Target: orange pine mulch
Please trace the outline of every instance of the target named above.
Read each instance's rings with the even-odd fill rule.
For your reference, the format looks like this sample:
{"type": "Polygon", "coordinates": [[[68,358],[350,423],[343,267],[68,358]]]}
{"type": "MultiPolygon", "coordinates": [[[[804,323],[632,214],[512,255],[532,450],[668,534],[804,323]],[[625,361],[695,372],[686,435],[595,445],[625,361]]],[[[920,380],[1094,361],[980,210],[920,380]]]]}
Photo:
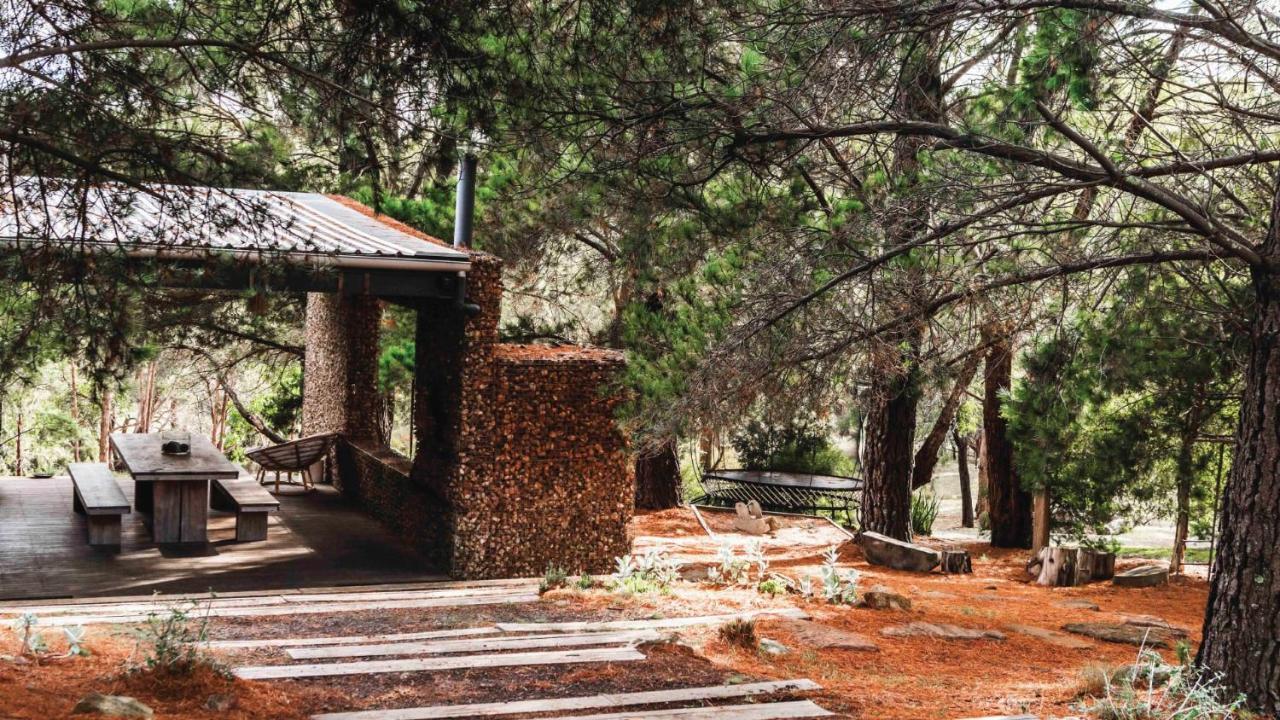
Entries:
{"type": "MultiPolygon", "coordinates": [[[[957,576],[898,572],[870,565],[847,537],[811,519],[785,517],[777,536],[762,541],[772,572],[817,579],[827,541],[839,545],[841,569],[858,571],[863,591],[881,585],[912,600],[910,611],[844,607],[815,600],[762,595],[753,586],[719,587],[705,583],[679,582],[666,593],[616,594],[603,589],[551,591],[536,605],[457,608],[327,617],[219,619],[220,636],[262,637],[310,632],[327,635],[483,624],[499,620],[611,619],[710,614],[789,607],[802,607],[818,623],[864,636],[879,645],[879,652],[819,649],[790,633],[787,621],[768,617],[757,622],[757,635],[782,642],[791,652],[773,657],[726,644],[713,626],[682,629],[681,644],[646,646],[644,662],[613,664],[321,679],[313,681],[247,682],[207,670],[183,679],[127,670],[140,662],[134,637],[107,628],[93,627],[85,642],[92,656],[25,663],[6,658],[19,652],[16,636],[0,627],[0,718],[64,718],[78,699],[91,692],[131,695],[154,708],[158,718],[301,718],[320,711],[620,692],[720,683],[731,679],[810,678],[825,688],[814,700],[845,717],[869,720],[940,720],[1028,712],[1051,718],[1079,714],[1072,706],[1087,668],[1133,663],[1137,647],[1093,641],[1088,649],[1068,649],[1009,629],[1019,624],[1057,631],[1067,622],[1120,622],[1124,615],[1154,616],[1188,631],[1194,649],[1207,599],[1207,582],[1179,577],[1164,587],[1124,590],[1103,582],[1076,588],[1044,588],[1028,582],[1025,571],[1026,552],[993,549],[982,543],[969,543],[975,573],[957,576]],[[882,636],[881,629],[914,621],[1003,632],[1005,640],[959,640],[882,636]],[[208,706],[213,695],[234,698],[231,709],[208,706]],[[1090,600],[1099,610],[1062,605],[1067,600],[1090,600]]],[[[676,555],[711,559],[726,538],[741,547],[744,537],[729,538],[721,517],[708,519],[719,538],[709,538],[690,512],[683,509],[637,516],[632,529],[645,548],[661,550],[665,541],[676,555]]]]}

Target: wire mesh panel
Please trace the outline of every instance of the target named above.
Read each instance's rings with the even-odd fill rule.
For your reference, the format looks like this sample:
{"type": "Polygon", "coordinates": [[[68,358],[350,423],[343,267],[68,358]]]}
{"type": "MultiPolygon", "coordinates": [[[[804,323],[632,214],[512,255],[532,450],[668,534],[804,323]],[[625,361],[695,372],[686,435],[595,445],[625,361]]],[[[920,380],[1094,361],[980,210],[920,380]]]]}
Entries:
{"type": "Polygon", "coordinates": [[[695,502],[731,507],[737,502],[757,501],[766,510],[790,512],[829,513],[834,517],[841,512],[849,518],[855,517],[860,503],[862,484],[860,479],[846,477],[772,471],[731,469],[709,472],[701,476],[704,496],[695,502]]]}

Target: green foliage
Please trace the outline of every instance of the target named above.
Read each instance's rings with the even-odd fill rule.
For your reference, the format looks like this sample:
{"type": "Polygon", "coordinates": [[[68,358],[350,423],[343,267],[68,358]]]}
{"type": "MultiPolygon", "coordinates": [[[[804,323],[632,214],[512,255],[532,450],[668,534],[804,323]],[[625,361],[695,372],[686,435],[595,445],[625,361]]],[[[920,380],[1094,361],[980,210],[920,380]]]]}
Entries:
{"type": "Polygon", "coordinates": [[[857,591],[860,578],[859,572],[851,569],[841,573],[838,563],[838,551],[837,547],[831,547],[824,555],[824,561],[821,568],[822,594],[828,603],[837,604],[852,605],[857,601],[858,595],[857,591]]]}
{"type": "Polygon", "coordinates": [[[139,632],[139,645],[145,668],[151,671],[169,675],[188,675],[203,666],[220,669],[218,664],[207,652],[209,616],[207,612],[201,615],[199,603],[191,601],[171,605],[165,612],[153,612],[148,614],[145,625],[139,632]]]}
{"type": "Polygon", "coordinates": [[[931,535],[932,527],[940,510],[940,501],[928,487],[914,493],[911,500],[910,519],[911,528],[913,535],[926,536],[931,535]]]}
{"type": "MultiPolygon", "coordinates": [[[[1200,434],[1230,432],[1236,410],[1233,399],[1240,377],[1243,335],[1235,330],[1233,317],[1206,311],[1187,314],[1183,309],[1185,298],[1192,295],[1183,276],[1144,269],[1130,272],[1115,288],[1114,301],[1094,312],[1080,313],[1059,335],[1028,350],[1021,359],[1025,372],[1004,408],[1019,474],[1028,490],[1048,485],[1057,531],[1077,535],[1102,531],[1114,520],[1138,520],[1168,512],[1172,490],[1180,477],[1191,483],[1193,512],[1210,514],[1216,448],[1194,444],[1200,434]]],[[[1238,302],[1239,286],[1225,285],[1220,303],[1238,302]]],[[[1214,283],[1200,280],[1199,288],[1214,287],[1214,283]]]]}
{"type": "Polygon", "coordinates": [[[758,592],[772,596],[777,596],[786,594],[789,590],[789,586],[786,580],[778,577],[770,577],[762,580],[758,583],[757,588],[758,592]]]}
{"type": "Polygon", "coordinates": [[[568,578],[568,572],[562,567],[549,563],[539,584],[539,593],[542,594],[565,585],[568,578]]]}
{"type": "Polygon", "coordinates": [[[1084,698],[1078,704],[1079,709],[1100,720],[1244,720],[1252,716],[1246,709],[1246,697],[1227,693],[1216,676],[1188,663],[1190,658],[1189,647],[1178,649],[1179,664],[1169,665],[1158,651],[1142,648],[1135,664],[1111,671],[1094,668],[1086,672],[1084,698]]]}
{"type": "Polygon", "coordinates": [[[679,578],[679,565],[663,553],[656,551],[650,551],[638,559],[631,556],[619,557],[615,559],[616,569],[609,582],[609,590],[626,594],[665,593],[670,592],[670,585],[679,578]]]}
{"type": "Polygon", "coordinates": [[[756,470],[773,470],[843,476],[853,475],[854,462],[831,443],[825,423],[794,421],[771,423],[759,420],[751,420],[731,438],[731,444],[744,468],[756,470]]]}

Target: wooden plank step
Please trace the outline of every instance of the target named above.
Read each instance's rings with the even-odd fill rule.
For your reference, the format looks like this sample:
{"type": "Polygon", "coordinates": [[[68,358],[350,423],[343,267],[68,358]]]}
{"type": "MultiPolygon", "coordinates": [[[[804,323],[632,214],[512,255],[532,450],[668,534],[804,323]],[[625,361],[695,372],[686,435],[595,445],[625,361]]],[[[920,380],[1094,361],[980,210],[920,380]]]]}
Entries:
{"type": "MultiPolygon", "coordinates": [[[[493,604],[512,604],[538,602],[540,596],[536,592],[454,598],[436,598],[339,603],[322,603],[303,605],[215,608],[200,611],[199,615],[213,617],[262,617],[290,615],[365,611],[369,610],[475,606],[493,604]]],[[[147,621],[148,613],[114,615],[55,616],[41,619],[41,626],[58,626],[100,624],[118,624],[142,622],[147,621]]]]}
{"type": "Polygon", "coordinates": [[[634,647],[619,647],[548,652],[510,653],[444,657],[365,661],[345,663],[335,663],[251,666],[233,669],[233,673],[240,678],[253,680],[432,671],[459,669],[608,662],[619,662],[643,660],[645,656],[634,647]]]}
{"type": "Polygon", "coordinates": [[[600,708],[608,708],[747,697],[765,694],[818,690],[821,686],[807,679],[775,681],[654,691],[594,695],[590,696],[457,705],[446,705],[411,708],[331,713],[315,715],[311,720],[434,720],[446,718],[468,718],[558,711],[562,712],[600,708]]]}
{"type": "Polygon", "coordinates": [[[208,642],[208,647],[216,649],[235,649],[269,647],[295,647],[378,643],[423,640],[464,636],[497,634],[500,632],[495,626],[480,627],[362,636],[335,636],[312,638],[276,638],[254,639],[216,640],[208,642]]]}
{"type": "Polygon", "coordinates": [[[808,619],[808,614],[796,608],[782,608],[773,610],[703,616],[653,619],[606,621],[600,622],[520,623],[497,623],[496,627],[505,632],[535,632],[542,633],[561,632],[568,633],[636,629],[654,629],[684,627],[702,625],[721,624],[736,620],[748,620],[770,615],[779,617],[799,619],[808,619]]]}
{"type": "Polygon", "coordinates": [[[791,718],[824,717],[834,715],[812,701],[799,701],[661,710],[641,710],[599,714],[549,717],[538,720],[649,720],[653,718],[681,718],[685,720],[779,720],[791,718]]]}
{"type": "MultiPolygon", "coordinates": [[[[530,585],[526,588],[498,587],[389,591],[354,593],[276,594],[251,597],[223,598],[215,597],[198,601],[201,611],[208,607],[217,608],[248,607],[317,602],[338,602],[479,597],[509,594],[520,591],[535,592],[535,585],[530,585]]],[[[89,604],[75,605],[54,605],[1,609],[0,614],[15,614],[31,612],[41,615],[56,615],[62,613],[114,615],[123,615],[166,611],[173,606],[186,604],[190,601],[165,599],[147,602],[89,604]]]]}
{"type": "Polygon", "coordinates": [[[155,602],[169,604],[195,600],[246,598],[281,595],[293,595],[307,593],[340,592],[354,594],[394,590],[421,590],[463,588],[480,588],[506,586],[513,587],[537,587],[539,578],[517,578],[463,581],[450,580],[445,576],[439,576],[439,580],[399,583],[383,583],[364,585],[346,585],[217,592],[103,596],[66,598],[54,600],[42,599],[13,600],[0,607],[0,615],[14,615],[41,610],[51,612],[101,604],[155,602]]]}
{"type": "Polygon", "coordinates": [[[654,629],[642,630],[497,638],[487,637],[459,640],[448,640],[432,642],[410,642],[336,646],[287,648],[286,652],[294,660],[303,660],[404,655],[446,654],[453,653],[473,653],[555,647],[577,647],[623,643],[655,642],[664,636],[654,629]]]}

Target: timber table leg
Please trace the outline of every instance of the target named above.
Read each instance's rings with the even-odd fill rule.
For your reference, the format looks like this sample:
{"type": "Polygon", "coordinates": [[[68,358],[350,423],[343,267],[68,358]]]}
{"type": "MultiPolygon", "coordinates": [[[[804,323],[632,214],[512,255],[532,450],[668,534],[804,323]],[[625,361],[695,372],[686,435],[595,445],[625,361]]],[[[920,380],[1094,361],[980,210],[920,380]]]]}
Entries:
{"type": "Polygon", "coordinates": [[[152,513],[152,532],[154,543],[207,543],[207,528],[209,480],[193,481],[167,481],[151,483],[154,487],[152,491],[153,508],[152,513]]]}

